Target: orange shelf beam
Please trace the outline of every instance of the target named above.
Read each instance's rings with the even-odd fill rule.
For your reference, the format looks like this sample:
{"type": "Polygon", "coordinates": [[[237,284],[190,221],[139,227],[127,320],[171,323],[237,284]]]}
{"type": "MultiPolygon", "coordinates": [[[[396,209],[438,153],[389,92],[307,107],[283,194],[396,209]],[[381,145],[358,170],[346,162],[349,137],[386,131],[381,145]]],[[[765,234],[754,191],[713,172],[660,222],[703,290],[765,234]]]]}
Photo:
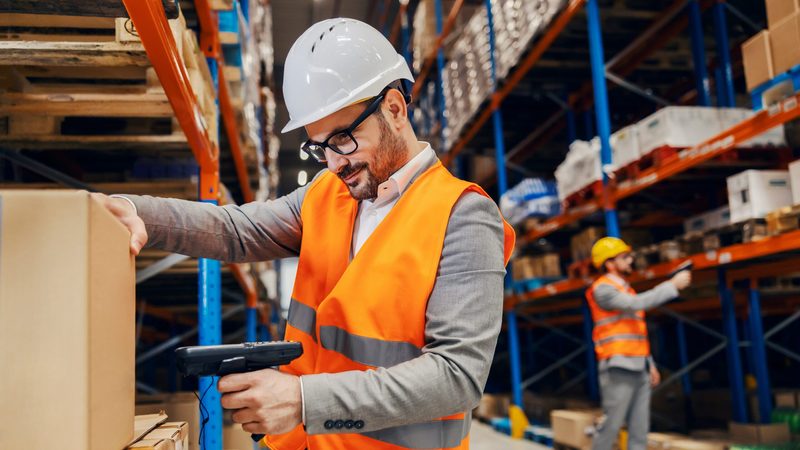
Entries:
{"type": "Polygon", "coordinates": [[[147,54],[157,74],[179,123],[187,139],[196,160],[201,167],[209,170],[218,164],[219,149],[212,141],[204,124],[204,119],[192,88],[186,68],[181,58],[167,20],[161,0],[123,0],[125,7],[134,23],[147,54]]]}
{"type": "MultiPolygon", "coordinates": [[[[224,70],[218,70],[219,90],[219,107],[227,135],[230,148],[236,171],[245,204],[251,202],[255,199],[254,198],[245,162],[243,157],[242,146],[235,114],[233,110],[228,83],[224,76],[224,70]]],[[[225,66],[219,57],[218,60],[220,67],[225,66]]]]}
{"type": "MultiPolygon", "coordinates": [[[[663,279],[678,266],[685,261],[690,260],[694,263],[694,271],[712,269],[731,264],[739,263],[792,251],[800,251],[800,230],[790,232],[753,242],[725,247],[715,251],[692,255],[686,258],[672,262],[655,265],[643,270],[637,271],[630,279],[631,284],[635,284],[663,279]]],[[[546,285],[538,289],[523,294],[506,296],[505,309],[509,310],[522,303],[533,301],[579,291],[586,288],[593,281],[590,279],[568,279],[546,285]]],[[[800,267],[800,257],[797,261],[776,263],[771,262],[761,268],[734,269],[731,273],[730,280],[763,277],[780,273],[786,273],[800,267]]]]}
{"type": "MultiPolygon", "coordinates": [[[[783,124],[800,116],[800,94],[795,94],[768,110],[764,110],[703,143],[691,148],[680,151],[672,160],[657,168],[652,168],[641,173],[636,179],[618,186],[609,186],[611,198],[614,203],[631,196],[647,188],[729,151],[776,126],[783,124]]],[[[521,238],[520,242],[530,242],[545,236],[588,215],[585,211],[595,212],[598,208],[597,200],[576,207],[543,223],[521,238]]]]}
{"type": "Polygon", "coordinates": [[[533,66],[539,61],[544,53],[551,45],[581,8],[585,5],[586,0],[571,0],[565,9],[552,23],[547,31],[537,42],[526,57],[508,78],[504,85],[493,94],[489,104],[450,150],[443,156],[442,161],[445,166],[450,165],[454,159],[476,135],[493,113],[533,66]]]}

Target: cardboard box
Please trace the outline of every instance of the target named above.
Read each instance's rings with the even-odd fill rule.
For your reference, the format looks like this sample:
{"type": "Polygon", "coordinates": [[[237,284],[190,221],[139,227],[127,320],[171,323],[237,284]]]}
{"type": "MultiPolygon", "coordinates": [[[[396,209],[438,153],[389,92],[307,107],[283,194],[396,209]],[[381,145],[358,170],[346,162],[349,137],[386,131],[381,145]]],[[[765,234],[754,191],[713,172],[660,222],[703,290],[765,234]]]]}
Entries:
{"type": "Polygon", "coordinates": [[[767,424],[748,424],[731,422],[729,425],[730,436],[732,441],[738,444],[779,444],[786,443],[791,441],[791,434],[787,423],[767,424]]]}
{"type": "Polygon", "coordinates": [[[785,408],[796,409],[800,408],[800,402],[798,398],[800,391],[788,390],[783,390],[774,392],[775,400],[775,408],[785,408]]]}
{"type": "Polygon", "coordinates": [[[573,447],[577,449],[587,449],[591,448],[592,442],[592,434],[595,428],[595,422],[603,413],[599,410],[586,410],[582,411],[562,410],[555,410],[551,412],[551,421],[554,442],[573,447]]]}
{"type": "Polygon", "coordinates": [[[170,421],[188,422],[189,440],[189,445],[188,449],[194,450],[199,449],[200,417],[199,402],[192,392],[177,392],[172,394],[136,395],[136,402],[135,411],[137,415],[158,413],[160,411],[164,411],[167,415],[170,421]]]}
{"type": "Polygon", "coordinates": [[[510,396],[507,394],[484,394],[481,399],[479,405],[475,410],[475,416],[487,419],[498,417],[508,417],[508,412],[510,404],[510,396]]]}
{"type": "Polygon", "coordinates": [[[671,443],[677,440],[685,440],[689,438],[687,436],[675,433],[654,433],[652,432],[647,434],[647,450],[671,450],[672,448],[671,443]]]}
{"type": "Polygon", "coordinates": [[[670,106],[659,110],[638,123],[638,132],[641,155],[647,155],[657,148],[665,147],[682,148],[695,146],[715,136],[723,131],[717,108],[709,107],[683,106],[670,106]]]}
{"type": "Polygon", "coordinates": [[[792,205],[800,205],[800,159],[789,164],[788,168],[791,188],[792,194],[792,205]]]}
{"type": "Polygon", "coordinates": [[[129,232],[100,204],[92,200],[86,191],[0,191],[0,360],[5,365],[0,390],[0,449],[49,448],[56,442],[63,448],[102,450],[125,447],[133,437],[135,373],[134,262],[129,249],[129,232]]]}
{"type": "Polygon", "coordinates": [[[223,426],[223,450],[252,450],[254,442],[252,440],[251,435],[242,429],[240,424],[232,424],[223,426]]]}
{"type": "Polygon", "coordinates": [[[570,245],[573,261],[574,262],[578,262],[590,258],[591,254],[591,249],[595,242],[604,236],[604,229],[599,227],[589,227],[571,238],[570,245]]]}
{"type": "MultiPolygon", "coordinates": [[[[773,27],[771,27],[769,33],[774,75],[779,75],[787,71],[794,66],[800,63],[800,13],[796,12],[783,19],[773,27]]],[[[795,0],[783,0],[787,3],[795,0]]]]}
{"type": "Polygon", "coordinates": [[[671,442],[671,450],[727,450],[728,443],[724,441],[712,441],[689,439],[684,439],[682,440],[676,440],[671,442]]]}
{"type": "Polygon", "coordinates": [[[166,422],[148,433],[140,440],[129,446],[128,449],[147,450],[185,450],[189,448],[188,439],[189,439],[188,426],[187,422],[166,422]]]}
{"type": "Polygon", "coordinates": [[[797,0],[765,0],[767,15],[768,28],[772,29],[774,27],[785,18],[800,10],[800,2],[797,0]]]}
{"type": "Polygon", "coordinates": [[[792,195],[789,183],[789,171],[748,170],[727,178],[727,185],[729,204],[731,211],[731,223],[736,223],[755,218],[764,218],[769,212],[792,204],[792,195]]]}
{"type": "Polygon", "coordinates": [[[751,91],[758,86],[774,78],[773,65],[769,33],[767,30],[763,30],[743,43],[741,47],[747,90],[751,91]]]}

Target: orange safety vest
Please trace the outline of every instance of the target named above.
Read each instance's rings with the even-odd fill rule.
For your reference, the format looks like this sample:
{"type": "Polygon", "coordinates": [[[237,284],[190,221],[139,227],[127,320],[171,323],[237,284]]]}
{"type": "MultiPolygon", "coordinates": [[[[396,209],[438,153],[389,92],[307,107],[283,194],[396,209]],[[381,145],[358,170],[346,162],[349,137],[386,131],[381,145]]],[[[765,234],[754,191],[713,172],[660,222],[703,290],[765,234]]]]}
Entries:
{"type": "MultiPolygon", "coordinates": [[[[390,367],[420,356],[425,342],[425,316],[428,299],[434,285],[450,214],[458,199],[468,190],[489,196],[478,186],[453,177],[439,161],[411,185],[353,259],[349,261],[354,225],[359,205],[336,175],[330,172],[322,175],[309,186],[301,208],[303,235],[295,284],[284,339],[302,342],[304,354],[281,370],[295,375],[373,370],[379,367],[390,367]]],[[[352,433],[307,435],[301,425],[287,434],[268,436],[262,441],[275,450],[403,449],[408,448],[469,449],[468,434],[470,423],[468,414],[460,413],[428,422],[401,426],[359,434],[356,429],[365,426],[354,418],[343,418],[352,429],[352,433]]],[[[505,221],[505,260],[507,264],[514,243],[514,230],[505,221]]]]}
{"type": "Polygon", "coordinates": [[[635,291],[629,286],[621,283],[609,275],[602,275],[591,285],[586,294],[594,323],[593,338],[597,360],[604,360],[616,355],[629,356],[650,356],[650,350],[644,311],[633,312],[611,311],[601,308],[594,299],[594,291],[599,284],[605,284],[610,285],[622,292],[632,295],[636,295],[635,291]]]}

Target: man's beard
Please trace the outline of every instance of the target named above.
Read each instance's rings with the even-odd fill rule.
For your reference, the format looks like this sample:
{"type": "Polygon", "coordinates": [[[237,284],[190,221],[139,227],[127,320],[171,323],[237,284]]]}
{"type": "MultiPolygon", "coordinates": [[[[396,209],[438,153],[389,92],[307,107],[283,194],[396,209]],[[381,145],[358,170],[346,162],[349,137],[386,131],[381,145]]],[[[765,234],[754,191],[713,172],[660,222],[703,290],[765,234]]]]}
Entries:
{"type": "Polygon", "coordinates": [[[352,197],[357,200],[365,200],[377,198],[378,186],[389,179],[394,172],[399,169],[407,154],[407,149],[400,137],[393,133],[384,117],[379,113],[375,115],[379,122],[380,132],[380,144],[381,148],[375,151],[372,162],[362,162],[346,166],[337,175],[343,180],[354,173],[363,170],[366,175],[366,180],[354,187],[346,183],[352,197]]]}

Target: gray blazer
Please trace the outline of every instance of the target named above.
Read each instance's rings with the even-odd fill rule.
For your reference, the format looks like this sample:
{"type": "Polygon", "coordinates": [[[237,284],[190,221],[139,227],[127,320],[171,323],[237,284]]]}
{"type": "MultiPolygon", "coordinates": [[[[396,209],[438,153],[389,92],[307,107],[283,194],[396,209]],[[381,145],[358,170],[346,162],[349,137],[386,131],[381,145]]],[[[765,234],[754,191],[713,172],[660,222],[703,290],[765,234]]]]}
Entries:
{"type": "MultiPolygon", "coordinates": [[[[302,379],[304,391],[306,428],[309,434],[348,433],[354,430],[325,427],[327,421],[361,421],[364,425],[358,432],[366,434],[391,427],[402,427],[473,409],[479,402],[487,378],[502,320],[504,264],[503,252],[504,236],[501,218],[497,207],[492,200],[473,192],[463,194],[452,210],[434,287],[427,304],[425,333],[426,343],[420,357],[391,367],[374,370],[304,375],[302,379]]],[[[307,188],[302,187],[287,195],[272,201],[218,207],[198,202],[130,195],[150,235],[147,246],[196,257],[204,257],[230,262],[247,262],[298,256],[303,232],[300,210],[307,188]]],[[[470,430],[468,420],[459,434],[465,434],[470,430]]]]}

